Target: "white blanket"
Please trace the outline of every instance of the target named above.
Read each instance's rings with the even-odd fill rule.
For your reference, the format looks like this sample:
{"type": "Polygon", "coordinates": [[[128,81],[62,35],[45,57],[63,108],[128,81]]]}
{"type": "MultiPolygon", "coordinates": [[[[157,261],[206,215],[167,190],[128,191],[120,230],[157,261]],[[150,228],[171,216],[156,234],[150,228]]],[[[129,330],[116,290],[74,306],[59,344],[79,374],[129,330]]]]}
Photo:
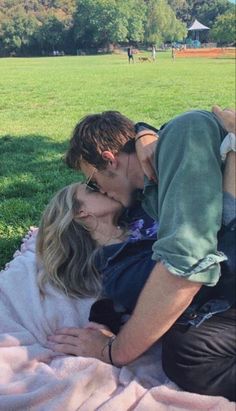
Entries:
{"type": "Polygon", "coordinates": [[[202,396],[181,391],[166,378],[161,366],[161,348],[160,344],[129,366],[118,369],[92,358],[87,358],[59,355],[52,351],[46,337],[53,333],[57,328],[75,326],[81,327],[86,324],[90,307],[93,301],[89,299],[82,300],[69,298],[51,287],[47,287],[47,294],[44,299],[40,296],[37,284],[37,273],[35,261],[35,232],[27,238],[6,269],[0,273],[0,411],[34,411],[74,411],[78,410],[87,411],[99,410],[104,411],[121,411],[130,410],[145,411],[149,410],[168,411],[192,410],[213,411],[235,411],[235,404],[221,397],[202,396]]]}

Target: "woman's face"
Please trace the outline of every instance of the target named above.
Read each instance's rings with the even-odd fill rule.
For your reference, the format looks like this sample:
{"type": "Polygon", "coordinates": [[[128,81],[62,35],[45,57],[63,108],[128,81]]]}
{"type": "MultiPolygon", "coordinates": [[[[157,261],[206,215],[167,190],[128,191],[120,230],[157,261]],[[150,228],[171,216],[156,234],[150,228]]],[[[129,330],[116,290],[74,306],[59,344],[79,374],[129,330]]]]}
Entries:
{"type": "Polygon", "coordinates": [[[77,190],[77,197],[78,201],[82,203],[82,208],[84,207],[87,213],[91,214],[97,217],[115,216],[119,216],[124,208],[121,203],[111,198],[110,198],[103,194],[90,188],[85,184],[79,184],[77,190]]]}

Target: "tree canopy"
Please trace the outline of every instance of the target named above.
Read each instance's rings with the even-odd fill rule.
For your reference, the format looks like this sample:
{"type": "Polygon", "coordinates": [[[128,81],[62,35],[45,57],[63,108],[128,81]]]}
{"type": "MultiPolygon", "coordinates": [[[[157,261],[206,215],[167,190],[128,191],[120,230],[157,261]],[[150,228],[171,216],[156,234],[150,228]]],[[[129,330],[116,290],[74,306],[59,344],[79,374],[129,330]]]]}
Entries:
{"type": "Polygon", "coordinates": [[[227,34],[227,22],[235,24],[234,10],[235,6],[227,0],[212,0],[208,3],[204,0],[0,0],[0,55],[34,55],[51,54],[56,50],[63,51],[67,53],[75,53],[79,50],[96,50],[100,48],[107,49],[117,44],[149,45],[160,45],[165,42],[180,41],[186,38],[187,32],[187,27],[196,18],[212,29],[212,37],[218,41],[233,42],[232,35],[227,34]]]}
{"type": "Polygon", "coordinates": [[[168,4],[165,0],[149,0],[147,3],[146,35],[147,42],[154,45],[159,44],[166,42],[177,41],[181,41],[185,38],[187,34],[186,25],[182,22],[176,18],[176,16],[172,8],[168,4]]]}
{"type": "Polygon", "coordinates": [[[229,13],[218,16],[213,27],[213,38],[220,44],[227,44],[231,43],[234,44],[235,42],[235,15],[236,14],[232,13],[230,15],[229,13]]]}

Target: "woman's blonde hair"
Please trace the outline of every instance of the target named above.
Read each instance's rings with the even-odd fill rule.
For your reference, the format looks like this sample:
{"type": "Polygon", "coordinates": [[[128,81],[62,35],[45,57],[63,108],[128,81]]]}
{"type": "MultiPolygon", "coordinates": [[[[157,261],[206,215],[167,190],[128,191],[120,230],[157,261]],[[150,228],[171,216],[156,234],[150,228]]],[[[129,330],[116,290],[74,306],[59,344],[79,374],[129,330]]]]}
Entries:
{"type": "Polygon", "coordinates": [[[52,199],[44,211],[40,224],[37,236],[36,245],[37,260],[41,268],[38,282],[40,290],[44,295],[45,291],[45,283],[49,282],[60,289],[68,295],[75,297],[95,297],[99,294],[101,287],[101,276],[96,269],[94,262],[95,256],[99,250],[98,245],[81,221],[79,220],[78,215],[82,202],[77,199],[76,195],[77,189],[80,183],[76,183],[65,187],[58,192],[52,199]]]}

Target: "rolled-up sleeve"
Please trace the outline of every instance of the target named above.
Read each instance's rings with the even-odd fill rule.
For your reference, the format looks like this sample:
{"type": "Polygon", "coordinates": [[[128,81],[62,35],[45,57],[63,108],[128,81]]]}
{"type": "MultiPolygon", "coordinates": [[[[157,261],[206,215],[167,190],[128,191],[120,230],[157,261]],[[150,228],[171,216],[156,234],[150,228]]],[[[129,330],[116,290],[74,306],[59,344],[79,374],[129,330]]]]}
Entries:
{"type": "Polygon", "coordinates": [[[178,117],[167,124],[162,131],[157,149],[155,164],[158,176],[158,187],[148,185],[144,191],[149,204],[147,210],[151,207],[159,221],[158,238],[153,247],[153,259],[162,262],[170,272],[176,275],[185,277],[191,281],[200,282],[206,285],[213,286],[217,283],[220,275],[220,262],[226,259],[225,255],[217,251],[217,233],[221,226],[222,210],[222,178],[220,152],[220,145],[224,135],[224,131],[211,113],[200,111],[192,111],[178,117]]]}

